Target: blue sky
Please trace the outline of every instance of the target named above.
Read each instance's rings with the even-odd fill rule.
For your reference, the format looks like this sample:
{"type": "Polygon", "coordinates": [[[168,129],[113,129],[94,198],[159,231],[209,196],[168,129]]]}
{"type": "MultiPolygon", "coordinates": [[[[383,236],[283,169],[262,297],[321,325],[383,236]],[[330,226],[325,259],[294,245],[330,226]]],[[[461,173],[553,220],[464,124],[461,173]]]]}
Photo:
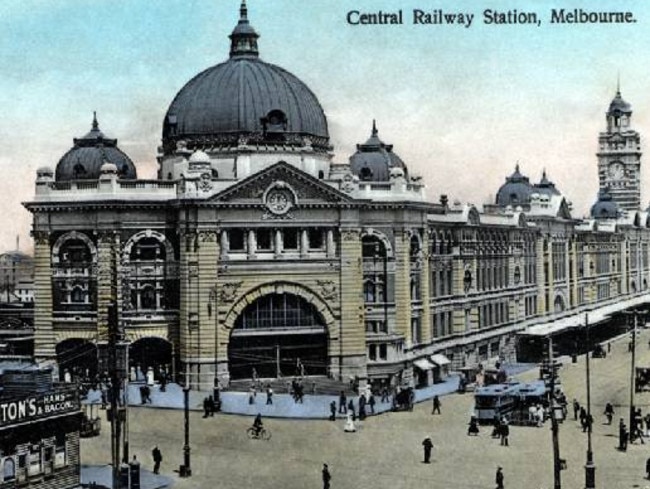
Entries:
{"type": "MultiPolygon", "coordinates": [[[[536,11],[544,22],[563,2],[448,0],[309,0],[248,0],[249,18],[258,32],[261,57],[294,73],[312,88],[327,113],[336,161],[346,161],[357,143],[366,140],[375,117],[381,136],[405,161],[412,172],[424,175],[431,201],[444,192],[450,199],[481,204],[491,198],[518,160],[524,173],[538,181],[543,167],[574,205],[576,216],[587,212],[597,192],[596,147],[598,132],[604,128],[604,113],[616,89],[616,79],[620,72],[622,94],[635,110],[633,124],[644,138],[650,136],[650,99],[649,82],[650,7],[641,1],[575,1],[566,7],[593,10],[631,10],[638,23],[626,25],[487,26],[481,23],[483,9],[536,11]],[[349,26],[345,20],[348,10],[393,12],[401,8],[408,20],[413,8],[476,14],[472,28],[444,26],[349,26]]],[[[36,168],[55,163],[90,126],[93,110],[97,110],[101,129],[119,140],[119,145],[137,164],[141,178],[153,178],[164,113],[176,93],[194,74],[227,58],[230,33],[238,17],[239,0],[3,0],[0,4],[0,67],[0,99],[4,112],[0,124],[0,201],[6,217],[0,239],[0,250],[14,247],[16,233],[26,243],[31,217],[18,203],[31,199],[36,168]]],[[[650,168],[642,170],[644,207],[650,197],[650,168]]]]}

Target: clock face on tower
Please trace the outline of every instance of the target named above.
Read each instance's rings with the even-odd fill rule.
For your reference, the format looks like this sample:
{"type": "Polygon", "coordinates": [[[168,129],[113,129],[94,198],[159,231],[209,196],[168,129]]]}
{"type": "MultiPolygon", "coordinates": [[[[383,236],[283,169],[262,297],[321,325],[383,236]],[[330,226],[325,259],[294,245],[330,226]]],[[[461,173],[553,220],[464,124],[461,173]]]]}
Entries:
{"type": "Polygon", "coordinates": [[[616,179],[617,180],[623,178],[625,172],[624,171],[624,167],[623,163],[619,162],[614,162],[609,165],[608,170],[609,175],[612,179],[616,179]]]}

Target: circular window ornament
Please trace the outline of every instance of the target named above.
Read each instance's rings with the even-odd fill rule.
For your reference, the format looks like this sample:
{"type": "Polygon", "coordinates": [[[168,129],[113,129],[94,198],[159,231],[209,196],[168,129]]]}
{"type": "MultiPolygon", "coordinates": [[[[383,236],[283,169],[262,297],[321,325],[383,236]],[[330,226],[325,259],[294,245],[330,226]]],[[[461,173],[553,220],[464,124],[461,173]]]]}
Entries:
{"type": "Polygon", "coordinates": [[[289,185],[281,181],[279,181],[272,184],[264,193],[263,200],[267,208],[272,214],[279,215],[284,215],[295,206],[297,200],[294,191],[289,185]]]}

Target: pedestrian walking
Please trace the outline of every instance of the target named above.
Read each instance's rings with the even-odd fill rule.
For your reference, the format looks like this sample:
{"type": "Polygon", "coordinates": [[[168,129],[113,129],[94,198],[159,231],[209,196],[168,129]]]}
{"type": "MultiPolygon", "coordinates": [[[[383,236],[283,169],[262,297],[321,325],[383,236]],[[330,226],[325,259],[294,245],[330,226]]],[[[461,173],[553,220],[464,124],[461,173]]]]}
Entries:
{"type": "Polygon", "coordinates": [[[336,405],[336,401],[331,401],[330,406],[330,413],[329,420],[331,421],[335,421],[336,419],[336,410],[337,412],[336,405]]]}
{"type": "Polygon", "coordinates": [[[383,403],[388,402],[389,400],[389,393],[388,388],[387,386],[383,386],[381,392],[381,397],[380,401],[383,403]]]}
{"type": "MultiPolygon", "coordinates": [[[[370,411],[374,416],[375,412],[374,407],[376,402],[375,399],[374,395],[371,392],[368,402],[369,407],[370,405],[370,411]]],[[[649,415],[647,416],[650,416],[650,412],[649,415]]]]}
{"type": "Polygon", "coordinates": [[[504,477],[502,469],[503,468],[499,466],[497,469],[495,479],[496,485],[496,489],[504,489],[504,477]]]}
{"type": "Polygon", "coordinates": [[[155,474],[159,474],[159,471],[161,463],[163,459],[162,454],[157,445],[153,448],[152,453],[152,457],[154,462],[153,473],[155,474]]]}
{"type": "Polygon", "coordinates": [[[431,453],[433,446],[433,444],[430,438],[426,437],[423,441],[422,444],[424,452],[424,459],[423,463],[429,464],[430,462],[431,453]]]}
{"type": "Polygon", "coordinates": [[[474,436],[478,436],[479,432],[478,422],[477,421],[476,416],[472,415],[470,419],[467,435],[469,436],[474,435],[474,436]]]}
{"type": "Polygon", "coordinates": [[[615,413],[614,409],[612,404],[608,402],[605,407],[604,414],[606,416],[608,425],[611,425],[614,413],[615,413]]]}
{"type": "Polygon", "coordinates": [[[253,405],[255,403],[256,391],[256,390],[253,384],[250,388],[249,391],[249,399],[248,401],[249,405],[253,405]]]}
{"type": "Polygon", "coordinates": [[[215,401],[212,395],[208,396],[208,413],[210,417],[214,417],[214,414],[216,410],[216,406],[215,401]]]}
{"type": "Polygon", "coordinates": [[[203,401],[203,407],[204,413],[203,418],[207,418],[209,415],[209,402],[208,397],[205,397],[203,401]]]}
{"type": "Polygon", "coordinates": [[[339,411],[337,411],[341,414],[346,414],[347,412],[347,399],[345,394],[344,391],[340,391],[339,400],[339,411]]]}
{"type": "Polygon", "coordinates": [[[504,446],[509,446],[509,425],[507,421],[504,416],[501,422],[500,432],[501,440],[501,445],[504,446]]]}
{"type": "Polygon", "coordinates": [[[270,385],[267,385],[266,393],[267,395],[266,401],[266,405],[272,405],[273,403],[272,396],[273,398],[273,391],[270,385]]]}
{"type": "Polygon", "coordinates": [[[438,395],[435,395],[433,398],[433,405],[432,414],[441,414],[440,410],[441,404],[438,395]]]}
{"type": "Polygon", "coordinates": [[[347,408],[350,413],[351,411],[353,421],[357,420],[356,419],[355,407],[354,404],[353,399],[350,399],[347,408]]]}
{"type": "Polygon", "coordinates": [[[628,439],[628,435],[625,423],[623,418],[620,418],[619,425],[619,450],[624,451],[626,451],[627,447],[628,439]]]}
{"type": "Polygon", "coordinates": [[[329,489],[330,487],[330,483],[331,477],[330,473],[328,469],[328,465],[327,464],[323,464],[322,474],[323,488],[324,489],[329,489]]]}
{"type": "Polygon", "coordinates": [[[580,405],[578,401],[574,398],[572,402],[573,407],[574,419],[574,420],[578,420],[578,415],[580,411],[580,405]]]}

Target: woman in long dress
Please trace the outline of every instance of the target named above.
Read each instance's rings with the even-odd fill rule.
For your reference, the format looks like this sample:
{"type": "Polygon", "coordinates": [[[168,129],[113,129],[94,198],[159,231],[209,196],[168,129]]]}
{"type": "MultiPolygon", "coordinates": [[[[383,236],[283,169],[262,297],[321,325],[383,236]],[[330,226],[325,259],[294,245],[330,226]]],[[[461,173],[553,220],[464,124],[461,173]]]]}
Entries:
{"type": "Polygon", "coordinates": [[[349,412],[347,414],[347,418],[345,423],[344,430],[346,432],[356,432],[356,427],[353,420],[352,414],[353,413],[349,412]]]}

